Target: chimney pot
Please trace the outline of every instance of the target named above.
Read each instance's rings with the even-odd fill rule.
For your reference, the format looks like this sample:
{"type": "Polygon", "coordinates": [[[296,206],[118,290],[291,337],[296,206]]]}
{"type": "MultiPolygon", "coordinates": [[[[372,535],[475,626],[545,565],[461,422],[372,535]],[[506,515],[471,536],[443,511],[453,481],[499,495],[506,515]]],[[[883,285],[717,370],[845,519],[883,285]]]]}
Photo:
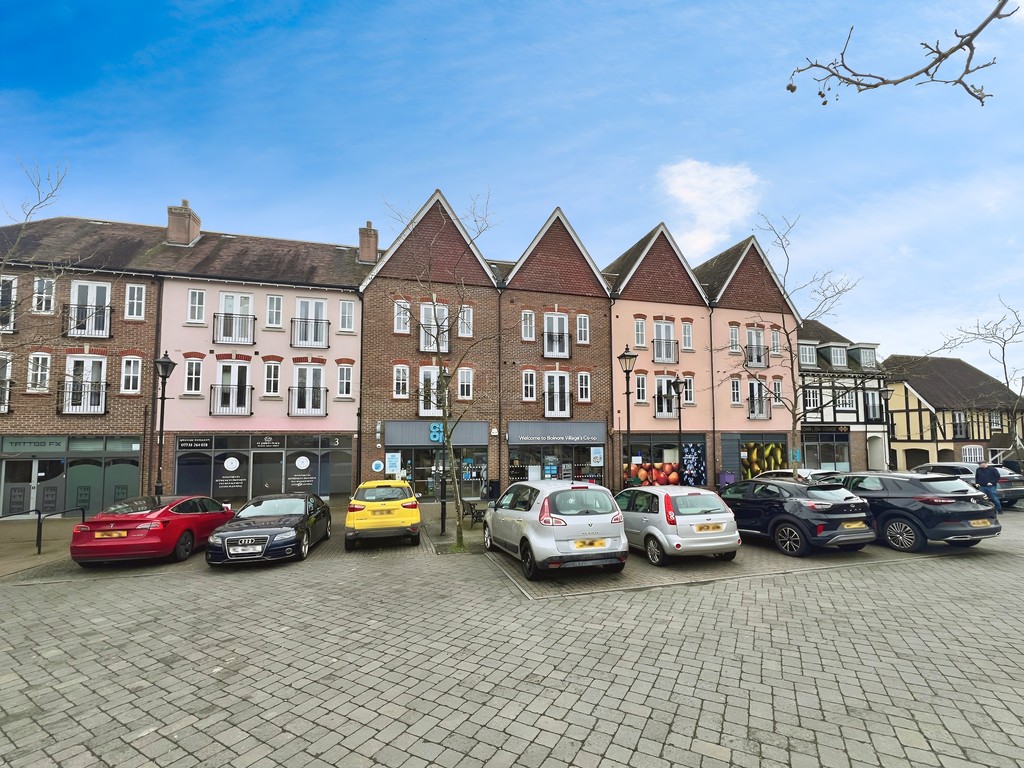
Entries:
{"type": "Polygon", "coordinates": [[[379,257],[378,240],[378,231],[372,227],[372,222],[367,220],[366,227],[359,228],[359,248],[358,261],[366,263],[373,263],[377,262],[379,257]]]}

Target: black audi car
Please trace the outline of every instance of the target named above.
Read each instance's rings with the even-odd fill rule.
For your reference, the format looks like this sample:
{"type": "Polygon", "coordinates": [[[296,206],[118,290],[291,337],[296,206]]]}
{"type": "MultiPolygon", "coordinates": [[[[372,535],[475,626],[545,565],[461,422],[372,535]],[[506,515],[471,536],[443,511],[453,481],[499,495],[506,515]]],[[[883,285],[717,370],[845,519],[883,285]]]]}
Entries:
{"type": "Polygon", "coordinates": [[[868,504],[838,483],[829,481],[809,484],[798,481],[762,480],[756,478],[727,485],[719,494],[733,512],[741,535],[769,536],[779,551],[788,556],[801,557],[809,554],[814,547],[833,547],[846,551],[857,551],[876,539],[876,534],[868,504]]]}
{"type": "Polygon", "coordinates": [[[211,567],[225,564],[258,561],[268,561],[290,559],[305,560],[312,545],[331,536],[331,515],[329,507],[318,495],[307,492],[269,495],[253,498],[240,508],[232,520],[214,530],[206,541],[206,561],[211,567]]]}

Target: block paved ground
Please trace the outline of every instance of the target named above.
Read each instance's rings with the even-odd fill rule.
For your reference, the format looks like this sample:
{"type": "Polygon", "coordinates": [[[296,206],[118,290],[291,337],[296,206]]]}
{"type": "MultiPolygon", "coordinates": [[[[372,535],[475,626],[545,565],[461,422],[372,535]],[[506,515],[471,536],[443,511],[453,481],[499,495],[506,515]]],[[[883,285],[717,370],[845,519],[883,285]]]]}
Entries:
{"type": "Polygon", "coordinates": [[[621,575],[579,571],[532,584],[521,579],[511,558],[498,554],[438,555],[428,537],[416,548],[396,542],[345,553],[337,536],[301,563],[211,571],[200,555],[183,564],[130,565],[83,571],[65,559],[0,578],[0,765],[16,768],[111,766],[226,766],[559,767],[876,766],[1024,766],[1024,511],[1004,514],[1004,535],[968,551],[933,545],[922,555],[900,555],[874,545],[859,553],[818,553],[804,560],[787,559],[764,544],[745,544],[733,564],[698,559],[655,570],[636,552],[621,575]]]}

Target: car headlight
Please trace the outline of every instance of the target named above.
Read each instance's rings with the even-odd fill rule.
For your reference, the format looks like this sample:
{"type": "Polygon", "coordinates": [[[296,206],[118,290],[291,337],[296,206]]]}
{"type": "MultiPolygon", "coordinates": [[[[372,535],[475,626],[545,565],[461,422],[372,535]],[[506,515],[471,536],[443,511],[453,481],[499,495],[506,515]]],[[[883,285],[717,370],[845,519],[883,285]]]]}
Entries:
{"type": "Polygon", "coordinates": [[[290,530],[278,534],[274,537],[276,541],[284,541],[296,538],[296,530],[290,530]]]}
{"type": "Polygon", "coordinates": [[[214,534],[208,535],[207,544],[208,546],[212,545],[213,546],[221,546],[221,542],[218,536],[214,534]]]}

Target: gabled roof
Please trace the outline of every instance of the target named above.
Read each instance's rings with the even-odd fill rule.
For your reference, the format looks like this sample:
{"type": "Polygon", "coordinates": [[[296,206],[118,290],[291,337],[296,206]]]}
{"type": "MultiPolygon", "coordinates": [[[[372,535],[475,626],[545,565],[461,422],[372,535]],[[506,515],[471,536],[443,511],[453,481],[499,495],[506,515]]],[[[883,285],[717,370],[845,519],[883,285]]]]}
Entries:
{"type": "Polygon", "coordinates": [[[471,237],[443,194],[440,189],[436,189],[432,195],[412,218],[363,281],[359,288],[364,291],[374,277],[384,269],[388,262],[408,239],[435,205],[440,205],[448,217],[452,221],[474,257],[479,263],[492,285],[496,285],[494,273],[471,237]]]}
{"type": "MultiPolygon", "coordinates": [[[[506,284],[511,286],[517,275],[522,273],[527,264],[530,257],[535,251],[541,242],[557,222],[561,224],[582,256],[604,294],[609,295],[608,285],[596,264],[559,206],[557,206],[520,257],[506,277],[506,284]]],[[[560,292],[564,292],[564,286],[558,285],[551,288],[560,292]]]]}
{"type": "Polygon", "coordinates": [[[797,335],[799,340],[812,340],[820,344],[837,343],[848,345],[853,343],[848,339],[824,324],[816,320],[804,320],[798,328],[797,335]]]}
{"type": "Polygon", "coordinates": [[[11,254],[8,264],[42,265],[106,272],[121,272],[292,285],[312,285],[355,289],[370,267],[357,262],[358,247],[205,232],[190,247],[166,244],[167,228],[65,217],[56,217],[0,228],[0,253],[5,253],[23,225],[22,236],[15,253],[11,254]]]}
{"type": "MultiPolygon", "coordinates": [[[[623,254],[615,260],[604,270],[604,274],[614,294],[623,294],[660,238],[664,237],[674,257],[685,272],[702,302],[707,305],[707,296],[666,225],[662,221],[623,254]]],[[[675,276],[665,276],[670,282],[675,276]]]]}
{"type": "Polygon", "coordinates": [[[798,322],[801,322],[800,316],[757,240],[753,235],[715,256],[697,267],[693,271],[710,302],[720,303],[744,261],[751,252],[755,253],[765,268],[784,302],[798,322]]]}
{"type": "Polygon", "coordinates": [[[941,410],[997,410],[1013,408],[1020,400],[1016,394],[995,378],[959,359],[927,356],[889,355],[881,365],[890,380],[907,382],[929,405],[941,410]]]}

